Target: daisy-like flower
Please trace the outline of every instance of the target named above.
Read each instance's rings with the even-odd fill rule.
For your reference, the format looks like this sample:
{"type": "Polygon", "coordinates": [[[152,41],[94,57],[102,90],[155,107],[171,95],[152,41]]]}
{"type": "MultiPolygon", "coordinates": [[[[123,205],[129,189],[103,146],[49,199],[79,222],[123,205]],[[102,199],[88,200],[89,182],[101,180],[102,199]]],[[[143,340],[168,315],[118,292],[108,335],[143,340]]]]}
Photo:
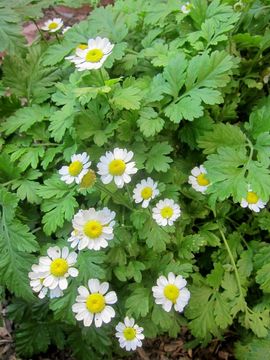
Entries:
{"type": "Polygon", "coordinates": [[[73,312],[76,313],[75,318],[79,321],[83,320],[84,326],[88,327],[92,324],[93,320],[96,327],[101,327],[102,323],[103,322],[108,324],[115,315],[115,311],[110,305],[117,303],[117,297],[115,292],[113,291],[108,292],[109,286],[107,282],[100,283],[99,279],[90,279],[88,282],[88,288],[81,286],[77,289],[79,294],[76,298],[76,303],[72,307],[73,312]]]}
{"type": "Polygon", "coordinates": [[[120,322],[117,324],[116,329],[116,337],[118,338],[119,342],[121,348],[125,348],[127,351],[134,350],[138,347],[142,347],[142,341],[140,341],[144,339],[143,330],[143,328],[138,326],[133,318],[125,317],[124,319],[124,323],[120,322]]]}
{"type": "Polygon", "coordinates": [[[245,208],[247,207],[251,210],[255,212],[260,212],[261,209],[265,208],[266,204],[266,202],[262,201],[256,193],[252,191],[253,190],[249,187],[246,198],[243,198],[240,203],[241,207],[245,208]]]}
{"type": "Polygon", "coordinates": [[[48,294],[50,298],[57,298],[62,296],[63,294],[62,290],[57,286],[56,288],[51,290],[44,286],[43,281],[44,283],[44,278],[41,277],[38,265],[33,264],[31,273],[30,271],[28,275],[30,279],[30,285],[33,291],[37,293],[39,298],[42,299],[48,294]]]}
{"type": "Polygon", "coordinates": [[[207,172],[203,165],[198,166],[200,167],[194,167],[191,171],[191,175],[189,176],[188,183],[191,184],[194,189],[199,192],[204,193],[206,193],[205,192],[210,184],[209,180],[206,177],[207,172]]]}
{"type": "Polygon", "coordinates": [[[153,215],[152,213],[153,218],[157,223],[159,225],[164,226],[168,225],[170,226],[180,217],[181,213],[180,206],[177,204],[171,199],[163,199],[165,200],[161,200],[157,203],[155,208],[153,208],[153,215]]]}
{"type": "Polygon", "coordinates": [[[97,69],[101,68],[103,64],[107,58],[112,52],[114,45],[110,43],[110,41],[106,38],[96,37],[96,39],[89,39],[87,47],[83,48],[77,47],[76,54],[65,58],[73,63],[74,63],[78,71],[97,69]]]}
{"type": "Polygon", "coordinates": [[[70,276],[75,278],[78,274],[78,270],[72,266],[76,263],[77,258],[77,254],[74,252],[69,253],[68,247],[64,247],[61,249],[57,246],[55,246],[48,248],[47,253],[48,256],[44,256],[39,258],[39,265],[36,265],[35,269],[40,273],[40,277],[42,280],[42,285],[52,290],[57,288],[58,286],[60,290],[65,290],[68,285],[67,278],[70,276]]]}
{"type": "Polygon", "coordinates": [[[73,217],[72,223],[74,230],[71,234],[71,236],[68,240],[71,244],[72,248],[78,247],[78,251],[86,248],[95,250],[99,250],[108,246],[108,241],[112,240],[114,236],[113,232],[113,228],[115,224],[114,217],[115,219],[115,212],[111,211],[107,208],[104,208],[101,210],[96,211],[94,208],[91,208],[87,210],[81,210],[73,217]]]}
{"type": "Polygon", "coordinates": [[[42,30],[50,32],[56,32],[63,26],[63,22],[61,18],[55,18],[51,20],[47,20],[41,28],[42,30]]]}
{"type": "Polygon", "coordinates": [[[149,176],[146,180],[142,180],[139,184],[138,183],[133,191],[133,198],[135,201],[135,203],[141,203],[142,201],[142,207],[144,208],[148,207],[149,203],[153,199],[158,195],[159,195],[159,191],[157,188],[157,183],[152,180],[149,176]]]}
{"type": "Polygon", "coordinates": [[[181,312],[183,311],[185,306],[188,304],[190,297],[190,292],[186,287],[187,281],[180,275],[176,276],[171,272],[170,272],[167,279],[165,276],[160,276],[157,280],[157,286],[152,287],[153,296],[154,296],[156,304],[162,305],[162,308],[167,312],[169,312],[173,306],[176,311],[181,312]]]}
{"type": "Polygon", "coordinates": [[[82,188],[84,189],[93,187],[96,181],[96,175],[94,171],[90,169],[88,171],[83,177],[80,183],[80,188],[82,188]]]}
{"type": "Polygon", "coordinates": [[[79,185],[82,180],[82,179],[87,172],[91,164],[89,157],[85,151],[84,153],[80,154],[76,154],[72,155],[71,160],[71,162],[69,166],[63,166],[59,171],[60,176],[61,174],[61,180],[68,184],[70,184],[75,181],[79,185]]]}
{"type": "Polygon", "coordinates": [[[133,152],[125,149],[114,148],[113,152],[106,152],[105,156],[102,156],[99,163],[97,164],[98,170],[98,174],[101,175],[101,181],[105,184],[109,184],[113,180],[118,188],[123,188],[125,183],[130,183],[131,179],[130,175],[137,173],[137,169],[135,166],[135,162],[129,162],[133,157],[133,152]]]}
{"type": "Polygon", "coordinates": [[[185,14],[189,14],[193,6],[190,2],[186,2],[185,4],[181,6],[181,11],[185,14]]]}

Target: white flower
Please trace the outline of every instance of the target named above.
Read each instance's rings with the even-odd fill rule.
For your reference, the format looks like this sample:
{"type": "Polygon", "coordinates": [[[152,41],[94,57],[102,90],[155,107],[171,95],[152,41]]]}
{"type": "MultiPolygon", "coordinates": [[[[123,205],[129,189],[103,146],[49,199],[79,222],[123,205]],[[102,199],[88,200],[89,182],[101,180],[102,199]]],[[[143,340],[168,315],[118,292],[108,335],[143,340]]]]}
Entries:
{"type": "Polygon", "coordinates": [[[41,28],[42,30],[51,32],[55,32],[59,30],[63,25],[63,22],[61,18],[55,18],[52,20],[47,20],[41,28]]]}
{"type": "Polygon", "coordinates": [[[117,324],[116,329],[117,333],[116,334],[117,339],[118,337],[119,343],[121,348],[125,348],[127,351],[134,350],[138,347],[142,347],[142,341],[140,341],[144,339],[143,330],[143,328],[138,326],[133,318],[125,317],[124,319],[124,323],[120,322],[117,324]]]}
{"type": "Polygon", "coordinates": [[[181,312],[185,309],[184,308],[188,303],[190,298],[190,294],[189,290],[185,287],[187,283],[185,279],[181,275],[175,276],[171,271],[168,275],[168,279],[164,276],[160,276],[157,280],[157,286],[152,287],[153,295],[155,299],[156,304],[162,305],[162,308],[167,312],[169,312],[173,306],[176,311],[181,312]]]}
{"type": "Polygon", "coordinates": [[[144,208],[148,207],[149,203],[153,199],[158,195],[159,195],[159,191],[157,188],[157,183],[152,180],[149,176],[146,180],[142,180],[139,184],[138,183],[133,191],[133,198],[135,201],[135,203],[141,203],[142,201],[142,207],[144,208]]]}
{"type": "Polygon", "coordinates": [[[37,293],[39,293],[38,296],[41,300],[42,299],[48,294],[50,298],[57,298],[62,296],[63,294],[62,290],[57,286],[56,288],[51,290],[44,286],[43,281],[44,283],[44,279],[41,275],[39,268],[39,266],[34,264],[32,267],[32,272],[29,272],[28,277],[29,275],[30,281],[30,287],[31,285],[33,291],[37,293]]]}
{"type": "Polygon", "coordinates": [[[265,208],[266,204],[266,202],[262,201],[256,193],[252,191],[253,190],[249,187],[246,198],[243,198],[241,201],[240,206],[244,208],[248,207],[251,210],[255,212],[260,212],[261,209],[265,208]]]}
{"type": "Polygon", "coordinates": [[[62,34],[65,34],[70,28],[71,30],[71,26],[69,26],[65,27],[62,31],[62,34]]]}
{"type": "Polygon", "coordinates": [[[99,163],[97,164],[98,170],[98,174],[101,175],[101,181],[105,184],[109,184],[113,180],[118,188],[122,188],[125,183],[130,183],[131,179],[130,175],[136,173],[137,169],[135,166],[135,162],[130,162],[133,156],[134,155],[132,151],[128,151],[125,149],[114,148],[113,152],[106,152],[105,156],[102,156],[99,163]]]}
{"type": "Polygon", "coordinates": [[[72,223],[74,230],[71,234],[71,236],[68,240],[71,244],[72,248],[78,247],[78,251],[86,248],[95,250],[99,250],[108,246],[108,241],[112,240],[114,236],[113,232],[113,228],[115,224],[114,217],[115,219],[115,212],[111,211],[107,208],[104,208],[101,210],[96,211],[94,208],[91,208],[87,210],[80,210],[74,217],[72,223]]]}
{"type": "Polygon", "coordinates": [[[200,167],[194,167],[191,171],[191,175],[189,176],[188,183],[191,184],[194,189],[199,192],[204,193],[206,193],[205,192],[210,184],[209,180],[204,176],[208,173],[207,172],[203,165],[198,166],[200,167]]]}
{"type": "Polygon", "coordinates": [[[191,2],[186,2],[185,4],[181,6],[181,11],[185,14],[189,14],[193,6],[191,6],[193,5],[189,3],[191,2]]]}
{"type": "Polygon", "coordinates": [[[157,203],[155,208],[153,208],[153,215],[152,213],[153,218],[157,223],[159,225],[164,226],[169,225],[169,226],[173,225],[174,221],[180,217],[181,213],[180,206],[177,204],[171,199],[163,199],[165,200],[161,200],[157,203]]]}
{"type": "Polygon", "coordinates": [[[115,311],[112,307],[107,305],[115,304],[117,301],[117,297],[114,291],[107,292],[109,288],[109,284],[106,282],[100,283],[99,279],[91,279],[88,281],[88,285],[89,291],[85,286],[81,286],[77,289],[79,294],[76,298],[76,303],[72,307],[73,312],[77,314],[75,316],[78,321],[84,320],[83,321],[84,326],[88,327],[92,324],[93,320],[96,327],[101,327],[102,323],[103,322],[108,324],[115,315],[115,311]]]}
{"type": "Polygon", "coordinates": [[[110,41],[106,38],[97,37],[96,39],[88,39],[88,46],[85,48],[77,47],[75,55],[69,56],[65,58],[74,63],[78,71],[97,69],[101,68],[103,64],[107,58],[112,52],[114,45],[110,43],[110,41]]]}
{"type": "Polygon", "coordinates": [[[72,155],[71,160],[71,162],[69,166],[63,166],[59,171],[60,176],[61,174],[61,180],[67,183],[68,184],[70,184],[75,181],[78,185],[79,184],[84,176],[88,171],[89,168],[91,164],[91,161],[89,161],[89,157],[85,151],[84,153],[80,154],[76,154],[72,155]]]}
{"type": "Polygon", "coordinates": [[[58,286],[60,290],[65,290],[68,285],[67,279],[69,276],[76,277],[78,274],[78,270],[72,266],[76,263],[77,258],[77,254],[74,252],[69,253],[69,250],[66,246],[61,249],[57,246],[48,248],[47,253],[48,256],[44,256],[39,258],[39,264],[34,267],[39,273],[41,279],[42,277],[42,285],[52,290],[57,288],[58,286]]]}

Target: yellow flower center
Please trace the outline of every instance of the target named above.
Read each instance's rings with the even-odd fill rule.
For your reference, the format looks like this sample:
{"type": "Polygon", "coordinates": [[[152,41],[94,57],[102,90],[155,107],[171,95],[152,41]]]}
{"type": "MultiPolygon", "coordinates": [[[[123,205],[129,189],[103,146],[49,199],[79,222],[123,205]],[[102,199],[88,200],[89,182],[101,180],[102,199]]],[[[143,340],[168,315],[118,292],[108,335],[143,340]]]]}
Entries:
{"type": "Polygon", "coordinates": [[[85,59],[88,63],[89,62],[95,63],[100,61],[104,55],[103,51],[99,49],[93,49],[89,51],[88,51],[85,57],[85,59]]]}
{"type": "Polygon", "coordinates": [[[126,340],[130,340],[130,341],[134,339],[135,339],[136,335],[136,332],[134,328],[130,327],[127,327],[123,330],[123,334],[126,340]]]}
{"type": "Polygon", "coordinates": [[[92,294],[91,294],[87,297],[86,304],[87,309],[92,313],[100,313],[105,307],[105,300],[104,296],[98,293],[94,293],[92,294]]]}
{"type": "Polygon", "coordinates": [[[75,161],[70,164],[68,169],[69,173],[71,176],[75,176],[79,175],[83,168],[83,164],[79,161],[77,160],[75,161]]]}
{"type": "Polygon", "coordinates": [[[112,160],[109,165],[109,173],[114,176],[119,176],[123,174],[126,168],[126,165],[124,161],[122,160],[112,160]]]}
{"type": "Polygon", "coordinates": [[[256,204],[258,202],[259,198],[256,193],[252,192],[254,191],[249,191],[247,195],[246,199],[249,204],[256,204]]]}
{"type": "Polygon", "coordinates": [[[82,50],[84,50],[88,48],[88,45],[84,44],[80,44],[76,47],[82,50]]]}
{"type": "Polygon", "coordinates": [[[173,209],[171,207],[167,206],[168,207],[164,207],[161,211],[161,215],[163,218],[167,218],[167,219],[171,217],[173,214],[173,209]]]}
{"type": "Polygon", "coordinates": [[[61,277],[65,275],[68,269],[68,264],[66,260],[62,258],[58,258],[54,260],[53,260],[50,266],[50,270],[51,274],[57,277],[61,277]]]}
{"type": "Polygon", "coordinates": [[[205,174],[203,173],[201,174],[196,177],[197,181],[197,183],[201,186],[205,186],[209,185],[209,180],[205,178],[205,174]]]}
{"type": "Polygon", "coordinates": [[[141,194],[141,195],[144,200],[148,200],[150,197],[151,199],[151,197],[153,193],[153,191],[151,187],[146,187],[142,189],[141,194]]]}
{"type": "Polygon", "coordinates": [[[96,180],[96,176],[94,171],[93,170],[89,170],[83,177],[81,182],[80,185],[81,188],[88,188],[94,185],[94,184],[96,180]]]}
{"type": "Polygon", "coordinates": [[[172,301],[173,304],[175,304],[179,296],[180,292],[178,288],[174,285],[172,284],[168,284],[164,289],[164,295],[168,300],[172,301]]]}
{"type": "Polygon", "coordinates": [[[48,26],[49,30],[53,30],[57,28],[58,27],[58,23],[54,22],[51,22],[48,26]]]}
{"type": "Polygon", "coordinates": [[[95,220],[89,220],[84,226],[84,231],[85,235],[89,237],[90,238],[98,238],[102,233],[103,227],[99,221],[95,220]]]}

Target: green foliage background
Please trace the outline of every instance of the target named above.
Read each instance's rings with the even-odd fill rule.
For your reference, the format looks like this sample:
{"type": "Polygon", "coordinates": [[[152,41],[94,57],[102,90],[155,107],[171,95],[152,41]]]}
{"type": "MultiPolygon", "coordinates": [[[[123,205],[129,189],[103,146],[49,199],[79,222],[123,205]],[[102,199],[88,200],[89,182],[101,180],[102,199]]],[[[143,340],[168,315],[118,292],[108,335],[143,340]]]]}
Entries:
{"type": "Polygon", "coordinates": [[[0,186],[0,282],[3,287],[3,297],[9,300],[8,315],[15,323],[17,352],[25,358],[44,351],[53,343],[59,348],[69,347],[78,359],[110,359],[114,353],[122,354],[113,336],[115,324],[127,314],[132,315],[145,330],[145,336],[152,337],[168,332],[170,336],[177,336],[182,325],[187,325],[195,339],[192,345],[205,345],[214,337],[221,339],[230,326],[240,337],[234,349],[238,360],[258,359],[269,353],[270,319],[270,246],[269,242],[270,216],[267,208],[257,214],[240,207],[239,203],[246,194],[248,184],[266,202],[270,198],[270,107],[269,86],[266,80],[270,55],[270,1],[243,1],[242,11],[236,11],[235,2],[230,0],[192,0],[192,12],[187,17],[179,11],[182,3],[177,0],[117,0],[114,6],[97,7],[86,20],[73,26],[58,42],[53,37],[46,43],[40,38],[27,47],[20,31],[23,21],[42,17],[42,9],[54,4],[75,5],[70,1],[0,0],[0,51],[7,52],[1,68],[0,93],[1,125],[0,186]],[[183,211],[182,216],[175,226],[163,229],[156,225],[149,212],[130,202],[128,194],[111,186],[105,191],[97,185],[87,191],[61,182],[56,171],[68,161],[73,153],[87,151],[95,165],[104,152],[118,146],[133,150],[139,171],[133,178],[132,185],[149,175],[158,181],[162,197],[169,197],[179,203],[183,211]],[[78,258],[79,277],[71,283],[62,298],[40,301],[32,293],[27,276],[31,266],[51,244],[65,244],[71,230],[71,219],[79,208],[106,206],[117,213],[117,225],[114,239],[104,251],[81,251],[78,258]],[[85,283],[90,276],[108,280],[118,295],[117,317],[108,327],[86,329],[77,324],[71,310],[78,284],[85,283]],[[191,299],[183,315],[165,312],[154,303],[151,290],[158,276],[171,271],[182,275],[188,279],[191,299]],[[80,44],[95,36],[108,37],[115,46],[101,73],[95,71],[78,73],[64,58],[80,44]],[[212,185],[205,196],[195,192],[187,183],[191,168],[204,162],[212,185]]]}

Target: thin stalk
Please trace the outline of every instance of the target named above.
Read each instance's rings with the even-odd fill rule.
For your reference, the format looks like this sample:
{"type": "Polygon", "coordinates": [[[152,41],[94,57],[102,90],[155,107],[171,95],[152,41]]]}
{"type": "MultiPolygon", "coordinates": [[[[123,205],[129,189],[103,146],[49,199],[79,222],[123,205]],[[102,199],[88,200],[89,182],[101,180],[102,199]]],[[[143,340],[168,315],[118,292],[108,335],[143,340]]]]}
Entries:
{"type": "Polygon", "coordinates": [[[37,23],[34,19],[31,19],[32,23],[33,22],[37,29],[43,41],[44,40],[48,45],[48,43],[39,27],[37,23]]]}
{"type": "Polygon", "coordinates": [[[122,197],[120,197],[108,189],[101,183],[100,182],[96,182],[95,185],[98,189],[102,191],[111,197],[111,198],[116,200],[117,203],[117,201],[121,202],[121,204],[130,210],[134,210],[133,209],[122,197]]]}
{"type": "Polygon", "coordinates": [[[236,279],[239,290],[240,297],[241,296],[244,300],[244,295],[243,295],[241,283],[239,275],[235,261],[230,248],[223,231],[222,230],[219,223],[217,222],[220,234],[221,234],[222,239],[224,243],[229,256],[234,269],[236,279]]]}

